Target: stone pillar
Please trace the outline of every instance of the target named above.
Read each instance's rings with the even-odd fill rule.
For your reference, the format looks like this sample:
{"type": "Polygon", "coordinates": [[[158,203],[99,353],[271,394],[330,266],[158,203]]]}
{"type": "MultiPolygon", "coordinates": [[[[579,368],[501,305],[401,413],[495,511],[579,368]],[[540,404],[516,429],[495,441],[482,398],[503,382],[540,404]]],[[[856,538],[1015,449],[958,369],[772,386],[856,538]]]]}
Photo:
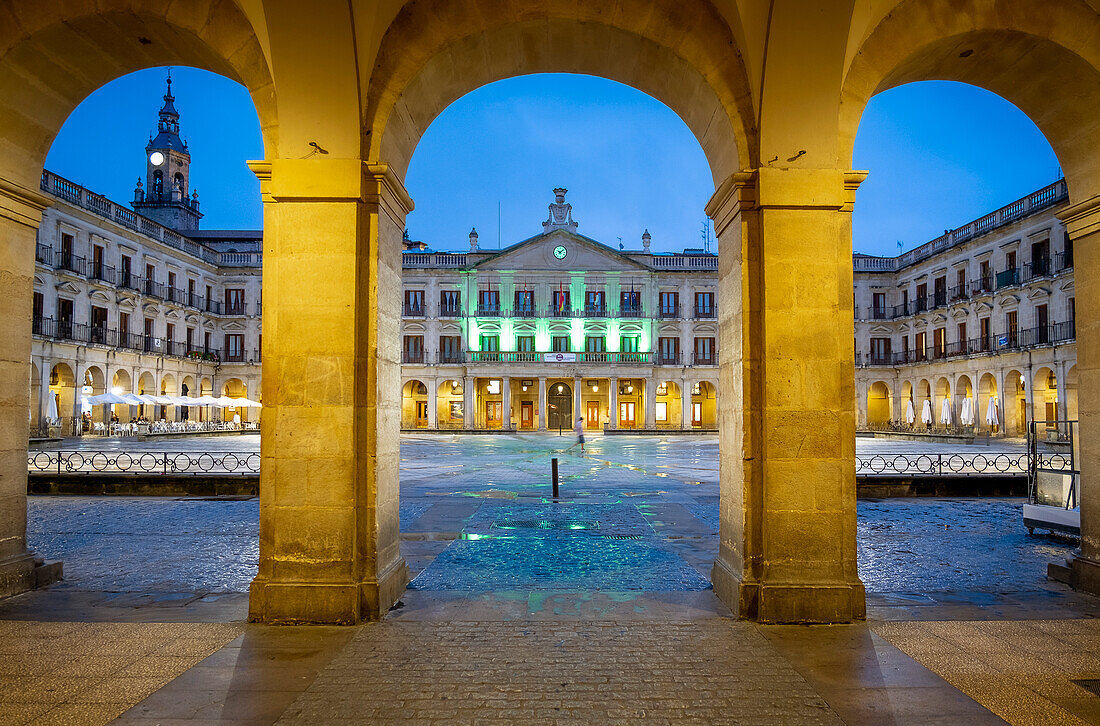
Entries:
{"type": "Polygon", "coordinates": [[[655,428],[655,402],[656,380],[652,377],[644,379],[643,395],[644,397],[643,403],[644,429],[650,430],[655,428]]]}
{"type": "Polygon", "coordinates": [[[582,411],[582,390],[583,380],[575,372],[573,382],[573,395],[574,399],[573,408],[573,415],[569,422],[569,428],[572,429],[575,424],[577,417],[582,417],[586,415],[582,411]]]}
{"type": "Polygon", "coordinates": [[[618,377],[609,377],[608,404],[608,428],[613,430],[617,429],[618,417],[618,405],[617,401],[618,385],[618,377]]]}
{"type": "Polygon", "coordinates": [[[402,230],[413,202],[388,166],[351,159],[280,159],[249,164],[260,180],[264,206],[263,383],[259,572],[250,590],[250,620],[268,623],[350,623],[379,619],[398,598],[408,581],[407,567],[399,552],[398,498],[400,356],[399,346],[402,230]]]}
{"type": "Polygon", "coordinates": [[[720,394],[728,404],[720,407],[720,549],[712,574],[715,591],[741,618],[765,622],[845,622],[865,618],[864,590],[856,571],[855,433],[851,213],[855,190],[866,174],[839,170],[766,168],[730,175],[706,206],[719,238],[720,394]]]}
{"type": "Polygon", "coordinates": [[[510,377],[504,375],[501,380],[502,392],[502,428],[505,430],[512,430],[511,400],[511,386],[510,377]]]}
{"type": "Polygon", "coordinates": [[[1081,533],[1080,555],[1073,559],[1071,567],[1071,584],[1076,589],[1100,595],[1100,276],[1100,194],[1096,194],[1057,213],[1073,242],[1075,270],[1078,385],[1078,413],[1081,460],[1079,486],[1081,533]]]}
{"type": "Polygon", "coordinates": [[[464,428],[468,430],[476,428],[476,378],[471,376],[466,376],[463,380],[463,406],[464,428]]]}
{"type": "Polygon", "coordinates": [[[433,430],[438,429],[438,404],[437,397],[439,382],[437,378],[430,378],[427,383],[428,387],[428,397],[427,401],[428,411],[428,429],[433,430]]]}
{"type": "MultiPolygon", "coordinates": [[[[0,296],[0,320],[4,320],[0,335],[0,598],[31,589],[38,585],[33,553],[26,547],[27,479],[27,449],[31,347],[31,321],[36,229],[50,200],[36,192],[0,178],[0,279],[3,283],[4,294],[0,296]]],[[[43,360],[42,387],[48,392],[49,361],[43,360]]]]}
{"type": "Polygon", "coordinates": [[[692,429],[691,421],[692,399],[691,384],[686,378],[682,378],[679,383],[681,391],[681,429],[692,429]]]}
{"type": "Polygon", "coordinates": [[[541,376],[538,380],[538,411],[537,415],[539,431],[546,431],[548,418],[547,413],[547,380],[545,376],[541,376]]]}

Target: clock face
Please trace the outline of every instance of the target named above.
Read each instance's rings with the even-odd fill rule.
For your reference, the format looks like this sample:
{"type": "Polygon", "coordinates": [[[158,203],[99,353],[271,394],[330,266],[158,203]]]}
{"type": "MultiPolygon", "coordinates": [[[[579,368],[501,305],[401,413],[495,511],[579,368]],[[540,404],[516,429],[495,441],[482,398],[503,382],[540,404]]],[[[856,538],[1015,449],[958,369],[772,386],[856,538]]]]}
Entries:
{"type": "Polygon", "coordinates": [[[163,154],[158,151],[154,151],[150,156],[150,162],[155,166],[159,166],[164,163],[165,158],[163,154]]]}
{"type": "Polygon", "coordinates": [[[567,255],[567,248],[559,244],[553,251],[556,258],[560,260],[565,258],[567,255]]]}

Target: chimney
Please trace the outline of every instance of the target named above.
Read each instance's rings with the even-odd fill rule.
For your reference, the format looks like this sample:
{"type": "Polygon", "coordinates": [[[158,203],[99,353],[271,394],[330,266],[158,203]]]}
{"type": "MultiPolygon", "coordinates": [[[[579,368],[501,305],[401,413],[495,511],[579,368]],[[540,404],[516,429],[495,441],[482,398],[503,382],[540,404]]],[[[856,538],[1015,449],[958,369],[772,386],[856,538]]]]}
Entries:
{"type": "Polygon", "coordinates": [[[476,232],[476,228],[472,228],[469,235],[470,251],[475,252],[479,251],[478,240],[478,233],[476,232]]]}
{"type": "Polygon", "coordinates": [[[651,236],[646,228],[642,235],[642,240],[643,252],[648,253],[650,252],[651,236]]]}

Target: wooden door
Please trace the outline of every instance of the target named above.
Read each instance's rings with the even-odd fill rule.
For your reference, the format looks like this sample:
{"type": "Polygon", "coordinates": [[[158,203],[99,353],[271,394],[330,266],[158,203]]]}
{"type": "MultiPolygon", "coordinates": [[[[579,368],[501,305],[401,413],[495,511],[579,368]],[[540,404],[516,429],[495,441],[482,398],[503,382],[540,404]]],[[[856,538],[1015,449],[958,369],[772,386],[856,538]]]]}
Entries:
{"type": "Polygon", "coordinates": [[[692,420],[691,424],[693,428],[701,428],[702,424],[702,410],[701,412],[702,404],[699,402],[692,402],[692,420]]]}
{"type": "Polygon", "coordinates": [[[523,401],[521,404],[521,427],[526,429],[533,428],[533,402],[529,401],[523,401]]]}
{"type": "Polygon", "coordinates": [[[600,406],[598,401],[587,401],[587,408],[586,429],[600,429],[600,406]]]}
{"type": "Polygon", "coordinates": [[[500,428],[502,420],[502,402],[498,401],[488,401],[486,404],[486,424],[487,428],[500,428]]]}
{"type": "Polygon", "coordinates": [[[428,405],[427,401],[416,401],[416,428],[428,428],[428,405]]]}
{"type": "Polygon", "coordinates": [[[621,428],[635,428],[635,402],[620,402],[620,420],[619,424],[621,428]]]}

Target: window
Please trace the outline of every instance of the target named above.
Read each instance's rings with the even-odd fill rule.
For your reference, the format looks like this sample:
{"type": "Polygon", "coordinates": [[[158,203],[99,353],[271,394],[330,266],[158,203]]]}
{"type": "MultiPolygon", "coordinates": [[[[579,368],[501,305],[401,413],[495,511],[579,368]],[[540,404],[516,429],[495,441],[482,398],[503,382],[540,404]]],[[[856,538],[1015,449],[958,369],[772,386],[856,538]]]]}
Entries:
{"type": "Polygon", "coordinates": [[[244,298],[245,290],[242,288],[227,288],[224,290],[225,300],[225,313],[231,315],[241,315],[245,314],[245,303],[244,298]]]}
{"type": "Polygon", "coordinates": [[[154,264],[147,264],[145,268],[145,293],[151,295],[156,294],[155,285],[156,287],[156,272],[154,264]]]}
{"type": "Polygon", "coordinates": [[[518,352],[531,353],[535,352],[535,336],[532,335],[516,336],[516,349],[518,352]]]}
{"type": "Polygon", "coordinates": [[[680,341],[678,337],[661,337],[658,342],[659,358],[659,363],[664,364],[678,364],[680,357],[679,343],[680,341]]]}
{"type": "Polygon", "coordinates": [[[402,363],[424,363],[424,340],[422,335],[407,335],[403,337],[403,348],[402,363]]]}
{"type": "Polygon", "coordinates": [[[916,294],[916,312],[923,312],[928,309],[928,303],[927,284],[923,283],[917,285],[916,294]]]}
{"type": "Polygon", "coordinates": [[[606,311],[605,294],[602,290],[588,290],[586,293],[585,305],[586,313],[591,314],[602,314],[606,311]]]}
{"type": "Polygon", "coordinates": [[[225,360],[230,361],[244,361],[244,338],[243,334],[225,334],[225,360]]]}
{"type": "Polygon", "coordinates": [[[120,282],[123,287],[132,287],[131,280],[132,261],[130,256],[122,255],[120,259],[120,282]]]}
{"type": "Polygon", "coordinates": [[[480,350],[483,352],[495,352],[499,351],[499,335],[480,335],[480,350]]]}
{"type": "Polygon", "coordinates": [[[989,351],[991,348],[991,342],[990,317],[979,318],[980,336],[980,351],[989,351]]]}
{"type": "Polygon", "coordinates": [[[526,290],[517,290],[514,294],[514,307],[516,311],[534,313],[534,291],[526,290]]]}
{"type": "Polygon", "coordinates": [[[621,348],[622,352],[631,353],[635,353],[639,352],[639,336],[622,336],[620,340],[621,342],[621,348]]]}
{"type": "Polygon", "coordinates": [[[194,328],[188,327],[185,331],[185,354],[191,352],[193,348],[194,328]]]}
{"type": "Polygon", "coordinates": [[[440,315],[449,316],[458,316],[461,312],[461,295],[459,291],[455,290],[443,290],[440,294],[440,315]]]}
{"type": "Polygon", "coordinates": [[[462,362],[461,336],[440,336],[439,341],[439,347],[440,363],[455,363],[462,362]]]}
{"type": "Polygon", "coordinates": [[[1048,306],[1045,304],[1036,306],[1036,343],[1043,344],[1050,342],[1049,329],[1048,306]]]}
{"type": "Polygon", "coordinates": [[[1006,314],[1006,332],[1007,342],[1009,347],[1017,347],[1018,339],[1017,311],[1008,311],[1006,314]]]}
{"type": "Polygon", "coordinates": [[[212,286],[207,284],[205,288],[206,302],[206,309],[208,312],[212,311],[212,307],[214,302],[212,298],[212,286]]]}
{"type": "Polygon", "coordinates": [[[92,306],[90,312],[90,321],[91,325],[90,336],[91,343],[98,343],[102,344],[107,342],[106,336],[107,320],[108,312],[106,308],[97,306],[92,306]]]}
{"type": "Polygon", "coordinates": [[[94,279],[101,280],[105,280],[104,259],[104,247],[98,244],[93,246],[92,275],[94,279]]]}
{"type": "Polygon", "coordinates": [[[696,314],[696,318],[711,318],[715,317],[714,300],[714,294],[711,292],[697,292],[695,296],[696,314]]]}
{"type": "Polygon", "coordinates": [[[192,307],[199,307],[196,297],[196,281],[192,279],[188,279],[188,299],[187,304],[192,307]]]}
{"type": "Polygon", "coordinates": [[[552,352],[571,352],[570,336],[552,336],[552,352]]]}
{"type": "Polygon", "coordinates": [[[639,315],[641,312],[641,292],[636,290],[631,289],[626,291],[621,291],[620,304],[620,308],[622,313],[630,315],[639,315]]]}
{"type": "Polygon", "coordinates": [[[154,319],[148,318],[144,318],[144,352],[155,352],[157,347],[155,343],[154,332],[154,319]]]}
{"type": "Polygon", "coordinates": [[[493,290],[485,289],[479,291],[479,313],[498,313],[500,309],[499,300],[499,290],[493,290]]]}
{"type": "Polygon", "coordinates": [[[967,324],[965,321],[957,324],[957,328],[958,352],[963,354],[970,353],[969,349],[967,335],[967,324]]]}
{"type": "Polygon", "coordinates": [[[695,363],[702,365],[713,365],[715,362],[714,352],[715,348],[714,344],[715,340],[712,336],[703,338],[695,338],[695,363]]]}
{"type": "Polygon", "coordinates": [[[919,332],[915,334],[914,343],[914,348],[915,360],[920,361],[926,360],[926,332],[919,332]]]}
{"type": "Polygon", "coordinates": [[[890,338],[884,338],[880,337],[870,339],[871,349],[870,348],[871,357],[871,364],[876,365],[884,365],[890,362],[890,354],[891,342],[890,338]]]}
{"type": "Polygon", "coordinates": [[[152,192],[156,199],[160,199],[163,195],[164,180],[162,171],[158,169],[154,171],[153,177],[152,192]]]}
{"type": "Polygon", "coordinates": [[[1017,266],[1017,254],[1015,250],[1006,253],[1006,270],[1014,270],[1017,266]]]}
{"type": "Polygon", "coordinates": [[[963,268],[956,271],[956,288],[953,297],[955,299],[962,299],[967,297],[966,278],[966,269],[963,268]]]}
{"type": "Polygon", "coordinates": [[[661,292],[659,296],[660,308],[660,317],[665,318],[669,318],[678,317],[679,313],[679,299],[678,292],[661,292]]]}
{"type": "Polygon", "coordinates": [[[420,316],[424,315],[424,290],[405,290],[404,295],[404,315],[409,316],[420,316]]]}
{"type": "Polygon", "coordinates": [[[204,331],[204,349],[207,353],[212,351],[211,336],[211,331],[204,331]]]}
{"type": "Polygon", "coordinates": [[[902,290],[902,306],[903,314],[907,314],[911,312],[909,304],[909,293],[908,289],[904,289],[906,290],[902,290]]]}
{"type": "Polygon", "coordinates": [[[552,292],[551,301],[551,312],[562,313],[568,312],[571,308],[570,303],[570,297],[569,290],[558,289],[552,292]]]}
{"type": "Polygon", "coordinates": [[[936,358],[944,358],[946,351],[946,328],[938,328],[933,330],[933,338],[934,354],[936,358]]]}
{"type": "Polygon", "coordinates": [[[60,266],[64,269],[70,270],[74,270],[74,262],[73,245],[74,239],[72,234],[62,233],[61,238],[60,266]]]}
{"type": "Polygon", "coordinates": [[[886,311],[886,297],[885,293],[873,293],[872,316],[875,319],[885,319],[888,317],[886,311]]]}
{"type": "Polygon", "coordinates": [[[937,308],[947,304],[947,279],[945,275],[934,279],[934,301],[937,308]]]}
{"type": "Polygon", "coordinates": [[[34,291],[32,301],[32,314],[34,318],[40,318],[43,316],[44,300],[44,294],[38,291],[34,291]]]}
{"type": "Polygon", "coordinates": [[[172,298],[172,292],[176,286],[176,272],[169,271],[167,274],[167,285],[169,289],[169,297],[172,298]]]}
{"type": "MultiPolygon", "coordinates": [[[[128,337],[130,331],[129,330],[130,316],[128,313],[120,312],[119,317],[119,328],[120,338],[124,338],[128,337]]],[[[125,341],[124,346],[125,344],[129,341],[125,341]]]]}
{"type": "Polygon", "coordinates": [[[990,260],[985,260],[980,263],[979,283],[981,291],[991,291],[993,288],[993,284],[990,264],[990,260]]]}
{"type": "Polygon", "coordinates": [[[605,352],[605,338],[602,336],[587,336],[585,344],[585,352],[594,353],[601,353],[605,352]]]}

